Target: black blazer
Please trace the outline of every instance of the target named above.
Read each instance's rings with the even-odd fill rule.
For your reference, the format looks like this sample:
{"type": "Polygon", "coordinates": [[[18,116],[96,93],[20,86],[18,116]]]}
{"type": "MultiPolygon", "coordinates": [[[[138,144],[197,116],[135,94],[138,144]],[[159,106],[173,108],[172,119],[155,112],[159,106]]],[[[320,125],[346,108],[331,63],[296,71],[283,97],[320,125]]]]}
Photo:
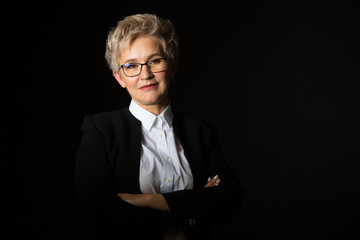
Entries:
{"type": "Polygon", "coordinates": [[[141,143],[141,122],[134,117],[127,108],[115,111],[97,114],[85,117],[81,128],[83,134],[77,154],[76,169],[76,179],[79,207],[82,218],[83,236],[87,233],[100,239],[106,239],[105,235],[111,237],[125,236],[130,233],[133,238],[162,239],[162,235],[168,226],[183,228],[189,239],[208,239],[210,227],[216,224],[226,224],[236,216],[240,208],[242,193],[242,189],[229,166],[226,162],[219,148],[214,128],[195,118],[178,113],[174,113],[173,128],[182,145],[193,174],[194,186],[192,190],[184,190],[163,194],[172,212],[168,214],[150,209],[136,207],[125,202],[115,194],[120,193],[141,193],[139,183],[139,174],[141,143]],[[208,177],[214,177],[217,173],[222,180],[218,187],[204,188],[208,177]]]}

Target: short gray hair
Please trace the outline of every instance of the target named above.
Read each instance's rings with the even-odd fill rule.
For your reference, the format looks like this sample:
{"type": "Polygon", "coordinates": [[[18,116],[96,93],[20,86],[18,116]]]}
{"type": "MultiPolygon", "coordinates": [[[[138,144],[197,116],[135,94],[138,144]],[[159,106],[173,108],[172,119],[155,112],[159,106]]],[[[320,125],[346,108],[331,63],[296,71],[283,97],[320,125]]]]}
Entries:
{"type": "Polygon", "coordinates": [[[158,39],[164,55],[166,57],[177,61],[179,56],[179,45],[178,36],[172,23],[168,20],[159,17],[153,14],[138,14],[129,16],[118,22],[116,27],[112,28],[109,33],[106,44],[106,49],[105,58],[110,68],[113,72],[117,72],[119,66],[118,59],[119,59],[121,50],[129,46],[134,40],[140,36],[152,36],[158,39]]]}

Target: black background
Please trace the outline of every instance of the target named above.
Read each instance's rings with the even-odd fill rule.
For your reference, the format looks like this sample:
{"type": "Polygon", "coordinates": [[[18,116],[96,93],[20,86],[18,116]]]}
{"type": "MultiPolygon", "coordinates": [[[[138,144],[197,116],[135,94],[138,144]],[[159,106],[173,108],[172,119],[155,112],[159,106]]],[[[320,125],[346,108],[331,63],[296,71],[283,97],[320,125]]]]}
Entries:
{"type": "Polygon", "coordinates": [[[180,36],[181,50],[180,67],[171,89],[172,103],[176,110],[199,116],[217,127],[220,134],[220,143],[227,158],[246,191],[241,213],[230,226],[215,229],[215,239],[352,239],[350,235],[358,234],[360,212],[359,173],[359,41],[359,6],[344,2],[335,4],[287,5],[271,3],[246,3],[191,5],[183,3],[169,2],[161,4],[118,1],[50,2],[39,4],[30,4],[26,10],[28,16],[23,23],[29,28],[22,44],[32,51],[26,61],[31,67],[31,82],[27,78],[21,86],[24,99],[18,111],[26,114],[28,120],[20,122],[24,129],[19,154],[21,158],[18,182],[21,186],[22,197],[16,205],[21,214],[15,221],[17,232],[26,237],[33,236],[39,239],[72,239],[77,226],[73,167],[80,134],[79,128],[84,115],[126,107],[130,104],[128,94],[116,83],[104,60],[105,42],[109,29],[125,16],[137,13],[154,13],[173,21],[180,36]]]}

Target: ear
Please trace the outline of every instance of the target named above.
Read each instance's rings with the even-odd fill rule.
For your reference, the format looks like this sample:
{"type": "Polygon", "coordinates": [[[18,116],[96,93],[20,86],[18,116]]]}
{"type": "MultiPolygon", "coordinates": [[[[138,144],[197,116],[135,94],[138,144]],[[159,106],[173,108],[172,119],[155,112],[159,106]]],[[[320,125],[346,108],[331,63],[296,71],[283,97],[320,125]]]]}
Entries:
{"type": "Polygon", "coordinates": [[[126,88],[126,84],[122,79],[120,75],[121,74],[116,73],[118,72],[113,72],[113,75],[119,84],[124,88],[126,88]]]}

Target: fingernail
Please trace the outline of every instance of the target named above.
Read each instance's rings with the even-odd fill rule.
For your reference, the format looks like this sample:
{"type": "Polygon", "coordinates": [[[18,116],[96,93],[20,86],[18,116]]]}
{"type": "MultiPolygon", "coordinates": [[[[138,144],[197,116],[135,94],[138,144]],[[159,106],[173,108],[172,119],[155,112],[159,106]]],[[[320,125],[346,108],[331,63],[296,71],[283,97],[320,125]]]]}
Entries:
{"type": "Polygon", "coordinates": [[[219,184],[220,183],[220,179],[216,180],[216,183],[219,184]]]}
{"type": "Polygon", "coordinates": [[[214,179],[218,179],[218,175],[215,175],[214,179]]]}
{"type": "Polygon", "coordinates": [[[211,180],[210,176],[207,181],[209,182],[211,180]]]}

